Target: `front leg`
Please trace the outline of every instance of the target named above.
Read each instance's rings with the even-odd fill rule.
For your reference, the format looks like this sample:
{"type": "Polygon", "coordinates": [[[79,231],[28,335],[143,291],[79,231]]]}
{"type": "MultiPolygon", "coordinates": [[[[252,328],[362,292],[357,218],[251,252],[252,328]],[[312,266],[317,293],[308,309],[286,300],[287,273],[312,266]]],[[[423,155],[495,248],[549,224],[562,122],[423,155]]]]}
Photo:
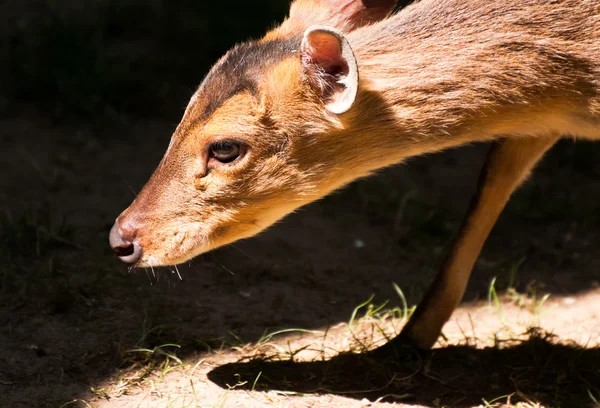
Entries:
{"type": "Polygon", "coordinates": [[[478,189],[471,203],[470,208],[450,251],[447,255],[437,276],[399,337],[391,342],[396,343],[407,342],[424,350],[430,349],[436,342],[444,326],[463,297],[472,269],[486,239],[513,192],[528,176],[535,165],[549,148],[555,144],[559,136],[532,138],[508,138],[495,142],[490,151],[480,177],[478,189]]]}

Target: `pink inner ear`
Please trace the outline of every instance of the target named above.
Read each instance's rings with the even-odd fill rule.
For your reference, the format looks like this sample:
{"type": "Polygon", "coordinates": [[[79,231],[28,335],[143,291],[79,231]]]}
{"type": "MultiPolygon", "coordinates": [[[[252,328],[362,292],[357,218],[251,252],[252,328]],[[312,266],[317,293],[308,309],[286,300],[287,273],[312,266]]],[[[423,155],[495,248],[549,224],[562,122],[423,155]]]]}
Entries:
{"type": "Polygon", "coordinates": [[[309,34],[303,50],[303,54],[304,64],[309,65],[314,65],[324,72],[328,74],[336,76],[347,70],[347,65],[342,55],[342,47],[338,38],[330,34],[316,31],[309,34]]]}

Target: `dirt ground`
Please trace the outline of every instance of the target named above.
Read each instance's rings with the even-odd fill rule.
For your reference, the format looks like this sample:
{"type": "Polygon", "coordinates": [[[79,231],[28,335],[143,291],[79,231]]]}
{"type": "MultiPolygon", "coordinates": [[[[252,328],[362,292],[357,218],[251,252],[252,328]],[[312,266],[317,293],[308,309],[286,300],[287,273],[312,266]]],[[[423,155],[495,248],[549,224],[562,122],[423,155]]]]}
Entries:
{"type": "Polygon", "coordinates": [[[366,353],[400,330],[407,311],[393,284],[401,288],[409,306],[416,304],[435,272],[440,257],[459,224],[472,193],[487,146],[474,146],[423,158],[387,170],[297,212],[258,237],[201,256],[178,270],[165,269],[128,272],[110,253],[106,237],[115,217],[129,204],[162,156],[174,126],[170,123],[135,121],[111,124],[50,122],[42,113],[5,100],[0,102],[6,115],[0,119],[0,261],[0,407],[353,407],[398,406],[452,407],[495,406],[600,407],[600,223],[600,146],[564,141],[551,152],[530,182],[519,191],[493,232],[476,267],[465,301],[444,331],[444,337],[429,356],[407,355],[397,362],[366,353]]]}

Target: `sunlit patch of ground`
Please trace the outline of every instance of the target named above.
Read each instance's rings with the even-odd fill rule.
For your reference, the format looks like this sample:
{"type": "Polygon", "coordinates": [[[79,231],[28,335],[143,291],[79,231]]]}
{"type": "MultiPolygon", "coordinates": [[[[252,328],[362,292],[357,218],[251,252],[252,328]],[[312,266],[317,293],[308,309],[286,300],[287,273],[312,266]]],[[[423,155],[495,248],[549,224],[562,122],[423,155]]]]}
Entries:
{"type": "Polygon", "coordinates": [[[372,405],[471,407],[475,406],[580,407],[597,406],[600,363],[598,337],[600,330],[598,288],[600,261],[595,246],[600,225],[598,163],[593,145],[574,150],[573,144],[560,144],[513,200],[495,228],[477,264],[465,299],[465,303],[447,326],[435,352],[422,358],[407,352],[408,360],[380,359],[366,353],[402,328],[405,306],[391,282],[400,284],[409,304],[414,304],[426,289],[471,196],[486,146],[458,150],[417,160],[356,184],[291,216],[259,237],[207,254],[180,268],[183,281],[169,271],[131,271],[113,259],[106,236],[117,214],[128,205],[160,159],[173,125],[150,121],[136,122],[110,132],[90,125],[58,125],[32,112],[0,122],[0,137],[4,143],[0,163],[0,332],[0,404],[16,407],[100,406],[105,407],[356,407],[372,405]],[[271,334],[285,328],[306,330],[271,334]],[[352,311],[360,303],[349,331],[352,311]]]}
{"type": "Polygon", "coordinates": [[[410,305],[417,302],[431,280],[472,196],[487,146],[474,146],[414,160],[357,183],[300,211],[258,237],[200,257],[181,269],[183,280],[169,271],[131,271],[113,259],[106,237],[117,215],[130,203],[158,163],[189,98],[208,68],[234,43],[260,35],[273,20],[282,18],[289,6],[287,1],[240,2],[234,7],[228,2],[12,0],[0,2],[0,61],[0,114],[0,407],[337,407],[400,406],[597,408],[600,397],[599,317],[600,143],[560,142],[537,168],[531,179],[516,193],[494,229],[475,268],[463,305],[446,327],[437,348],[424,358],[409,352],[397,362],[367,353],[400,330],[406,309],[391,282],[400,284],[410,305]]]}
{"type": "Polygon", "coordinates": [[[377,347],[398,332],[403,322],[402,309],[378,311],[373,305],[358,309],[355,319],[318,331],[295,332],[267,335],[257,343],[227,347],[181,361],[170,360],[166,355],[158,359],[164,363],[147,376],[139,365],[122,371],[121,376],[98,385],[97,396],[87,401],[91,405],[101,407],[357,407],[421,407],[455,406],[514,407],[595,406],[600,389],[600,290],[596,289],[579,296],[548,298],[544,302],[518,298],[517,293],[460,308],[444,330],[444,335],[432,353],[422,358],[408,353],[406,359],[396,362],[370,356],[367,351],[377,347]]]}

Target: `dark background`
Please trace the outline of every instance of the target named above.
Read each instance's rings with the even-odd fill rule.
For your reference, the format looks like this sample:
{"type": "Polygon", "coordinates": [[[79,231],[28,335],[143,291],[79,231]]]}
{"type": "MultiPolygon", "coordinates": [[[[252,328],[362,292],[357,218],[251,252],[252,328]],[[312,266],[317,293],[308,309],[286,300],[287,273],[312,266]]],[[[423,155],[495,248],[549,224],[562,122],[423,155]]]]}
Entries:
{"type": "MultiPolygon", "coordinates": [[[[231,341],[231,332],[249,342],[258,339],[265,330],[294,327],[318,328],[346,320],[354,307],[375,293],[375,301],[399,303],[390,282],[398,282],[412,304],[416,303],[436,271],[438,260],[458,227],[474,188],[487,146],[474,146],[411,161],[368,180],[362,180],[298,213],[256,238],[202,256],[181,269],[185,281],[181,282],[169,270],[128,272],[112,255],[106,239],[115,217],[131,202],[160,159],[188,100],[211,65],[235,43],[260,36],[285,16],[290,5],[284,0],[209,2],[194,0],[5,0],[0,3],[0,345],[0,393],[10,407],[13,401],[32,401],[41,406],[54,406],[84,392],[132,361],[123,350],[176,342],[182,345],[180,357],[203,350],[206,338],[231,341]]],[[[533,298],[549,292],[557,295],[583,293],[599,283],[600,257],[596,254],[600,217],[599,148],[594,144],[563,141],[548,156],[529,183],[514,197],[486,246],[470,284],[467,300],[485,298],[492,277],[498,277],[498,290],[511,286],[533,298]]]]}
{"type": "Polygon", "coordinates": [[[5,2],[0,7],[2,19],[0,57],[3,62],[0,72],[3,93],[8,97],[38,106],[54,118],[79,117],[89,119],[104,115],[132,115],[148,117],[162,117],[176,120],[190,95],[212,64],[235,43],[260,36],[277,21],[281,21],[289,8],[287,1],[267,0],[259,3],[240,1],[216,2],[143,0],[96,0],[83,2],[64,0],[54,1],[32,0],[23,2],[17,0],[5,2]]]}

